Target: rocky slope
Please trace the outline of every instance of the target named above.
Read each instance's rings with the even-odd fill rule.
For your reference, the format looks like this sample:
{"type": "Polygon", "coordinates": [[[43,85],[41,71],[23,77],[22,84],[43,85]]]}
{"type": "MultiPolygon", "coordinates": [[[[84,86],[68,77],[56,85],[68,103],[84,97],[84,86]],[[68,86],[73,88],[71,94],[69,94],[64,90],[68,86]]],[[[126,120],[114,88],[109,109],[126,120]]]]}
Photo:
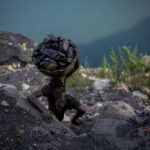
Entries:
{"type": "Polygon", "coordinates": [[[18,33],[7,32],[5,31],[0,30],[0,65],[9,64],[11,64],[13,62],[21,63],[21,65],[23,65],[27,64],[28,59],[31,59],[29,58],[28,58],[33,51],[33,50],[37,44],[37,43],[22,35],[18,33]]]}
{"type": "MultiPolygon", "coordinates": [[[[114,89],[110,89],[110,79],[98,79],[92,76],[88,76],[90,80],[93,80],[90,86],[85,88],[82,92],[77,92],[72,89],[68,89],[69,93],[78,99],[81,103],[87,107],[87,112],[80,120],[84,123],[80,126],[75,126],[70,123],[70,118],[74,115],[75,111],[73,110],[66,112],[64,120],[61,122],[55,121],[49,124],[45,123],[42,119],[40,114],[26,101],[26,98],[30,93],[39,88],[47,82],[48,78],[42,75],[31,62],[26,61],[23,65],[17,65],[22,63],[22,59],[14,50],[13,56],[6,59],[8,60],[1,59],[0,74],[0,141],[0,149],[5,150],[30,150],[34,149],[43,150],[105,150],[148,150],[150,146],[150,101],[149,96],[139,91],[129,92],[127,85],[121,84],[117,85],[114,89]],[[17,59],[13,59],[15,54],[17,59]]],[[[23,36],[13,33],[9,33],[0,31],[0,35],[9,41],[14,40],[14,46],[21,42],[21,36],[25,39],[24,41],[28,47],[25,51],[22,47],[18,50],[26,56],[26,53],[30,53],[34,47],[34,42],[23,36]]],[[[4,54],[7,49],[8,42],[5,43],[0,42],[0,55],[4,54]]],[[[46,100],[43,96],[40,100],[46,107],[47,105],[46,100]]],[[[89,75],[89,72],[94,75],[95,70],[89,69],[88,75],[89,75]]]]}

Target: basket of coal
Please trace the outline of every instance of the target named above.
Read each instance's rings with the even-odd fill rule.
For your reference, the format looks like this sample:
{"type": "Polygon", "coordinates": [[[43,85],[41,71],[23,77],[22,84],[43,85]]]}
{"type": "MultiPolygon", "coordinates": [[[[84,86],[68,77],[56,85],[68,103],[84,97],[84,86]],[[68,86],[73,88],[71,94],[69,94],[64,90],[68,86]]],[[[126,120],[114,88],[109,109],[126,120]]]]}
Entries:
{"type": "Polygon", "coordinates": [[[32,56],[32,60],[33,62],[39,70],[40,71],[46,75],[49,76],[57,77],[58,76],[62,76],[66,74],[69,70],[73,69],[73,67],[76,61],[77,57],[77,46],[70,40],[65,39],[62,37],[56,37],[53,35],[48,35],[34,50],[32,56]]]}

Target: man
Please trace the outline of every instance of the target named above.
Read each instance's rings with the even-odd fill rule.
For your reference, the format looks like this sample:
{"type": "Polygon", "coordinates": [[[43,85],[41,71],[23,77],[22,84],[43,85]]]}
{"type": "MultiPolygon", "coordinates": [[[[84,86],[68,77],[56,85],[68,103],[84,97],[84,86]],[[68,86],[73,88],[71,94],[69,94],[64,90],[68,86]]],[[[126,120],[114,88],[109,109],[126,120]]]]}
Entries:
{"type": "Polygon", "coordinates": [[[77,58],[72,68],[66,75],[58,77],[50,77],[50,82],[39,90],[38,90],[31,94],[28,98],[29,102],[35,106],[41,113],[44,121],[49,122],[52,120],[52,114],[54,114],[59,121],[62,121],[64,116],[64,114],[67,109],[72,110],[70,109],[75,109],[78,111],[72,119],[72,123],[76,125],[80,125],[80,122],[76,120],[83,115],[86,111],[85,107],[80,105],[79,101],[77,101],[72,97],[71,96],[66,94],[66,89],[65,85],[66,79],[76,71],[79,67],[79,59],[77,58]],[[46,96],[48,100],[48,104],[49,108],[47,109],[38,101],[38,97],[40,97],[41,96],[46,96]]]}

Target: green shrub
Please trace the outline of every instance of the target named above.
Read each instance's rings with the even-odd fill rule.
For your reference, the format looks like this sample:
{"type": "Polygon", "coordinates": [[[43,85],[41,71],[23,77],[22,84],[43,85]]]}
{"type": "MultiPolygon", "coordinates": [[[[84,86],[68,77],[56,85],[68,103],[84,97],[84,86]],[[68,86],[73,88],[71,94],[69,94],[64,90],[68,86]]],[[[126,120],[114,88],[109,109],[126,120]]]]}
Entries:
{"type": "Polygon", "coordinates": [[[90,65],[88,61],[88,57],[85,57],[84,61],[84,65],[85,69],[91,68],[90,67],[90,65]]]}
{"type": "Polygon", "coordinates": [[[98,74],[97,72],[96,77],[97,77],[100,78],[98,77],[103,78],[112,78],[112,72],[111,67],[108,62],[105,56],[104,55],[102,63],[102,67],[100,68],[99,69],[98,74]]]}
{"type": "Polygon", "coordinates": [[[75,73],[68,78],[66,84],[67,88],[75,88],[77,90],[82,90],[84,87],[89,86],[90,82],[91,81],[87,78],[89,77],[83,77],[81,71],[81,67],[79,67],[78,71],[77,69],[75,73]]]}
{"type": "Polygon", "coordinates": [[[90,69],[89,71],[90,65],[88,61],[88,57],[85,57],[84,62],[85,74],[89,76],[90,76],[90,69]]]}
{"type": "Polygon", "coordinates": [[[109,77],[115,79],[114,83],[116,83],[122,81],[128,84],[129,86],[137,88],[144,86],[150,87],[150,79],[146,74],[150,72],[150,64],[146,63],[143,58],[143,54],[137,55],[137,47],[136,45],[132,52],[130,46],[123,46],[121,50],[121,48],[119,48],[119,54],[118,58],[117,56],[113,49],[112,50],[112,54],[111,52],[110,58],[113,64],[112,66],[108,63],[106,58],[104,56],[102,68],[100,70],[98,77],[109,77]]]}

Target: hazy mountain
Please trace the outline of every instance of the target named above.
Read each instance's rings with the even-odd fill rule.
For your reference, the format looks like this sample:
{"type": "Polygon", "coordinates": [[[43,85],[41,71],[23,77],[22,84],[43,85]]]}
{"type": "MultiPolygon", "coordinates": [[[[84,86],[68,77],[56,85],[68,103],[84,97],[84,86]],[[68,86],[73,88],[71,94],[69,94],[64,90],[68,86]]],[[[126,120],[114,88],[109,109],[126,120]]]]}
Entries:
{"type": "Polygon", "coordinates": [[[133,47],[136,45],[138,45],[138,52],[150,54],[150,17],[149,17],[145,19],[132,28],[128,30],[121,32],[115,34],[105,38],[102,38],[98,39],[87,45],[82,45],[84,44],[79,45],[79,55],[82,65],[84,61],[84,59],[87,55],[88,59],[88,60],[92,67],[94,67],[99,66],[102,61],[102,59],[105,54],[106,58],[111,52],[111,47],[113,47],[116,52],[118,51],[118,47],[122,47],[124,45],[133,47]]]}

